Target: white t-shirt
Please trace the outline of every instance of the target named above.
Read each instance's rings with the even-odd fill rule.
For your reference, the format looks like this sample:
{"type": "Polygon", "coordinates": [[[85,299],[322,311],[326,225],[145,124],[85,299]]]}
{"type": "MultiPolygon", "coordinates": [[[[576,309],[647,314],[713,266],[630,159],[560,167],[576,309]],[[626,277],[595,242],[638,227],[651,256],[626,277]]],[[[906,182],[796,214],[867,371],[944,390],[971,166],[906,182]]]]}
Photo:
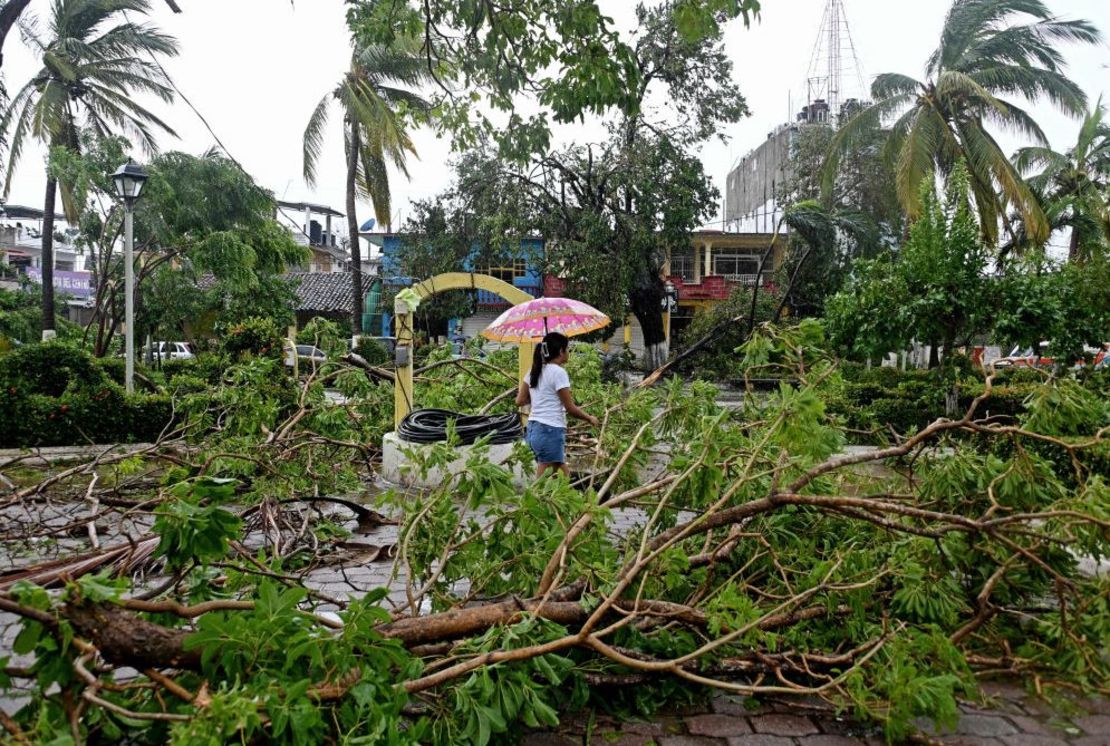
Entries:
{"type": "Polygon", "coordinates": [[[531,406],[530,420],[558,428],[566,428],[566,411],[557,392],[570,388],[570,381],[567,373],[559,364],[548,363],[543,366],[538,387],[530,387],[530,375],[526,380],[529,386],[531,406]]]}

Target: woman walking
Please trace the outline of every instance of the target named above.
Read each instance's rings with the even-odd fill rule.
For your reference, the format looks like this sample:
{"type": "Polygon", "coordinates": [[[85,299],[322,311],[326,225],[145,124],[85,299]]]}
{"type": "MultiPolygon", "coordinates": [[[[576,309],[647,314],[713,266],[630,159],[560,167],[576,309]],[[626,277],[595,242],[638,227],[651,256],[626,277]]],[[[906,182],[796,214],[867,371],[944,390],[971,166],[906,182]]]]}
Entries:
{"type": "Polygon", "coordinates": [[[569,356],[569,339],[562,334],[551,331],[535,349],[532,367],[529,375],[520,385],[516,399],[517,406],[532,405],[525,439],[535,455],[537,463],[536,477],[540,477],[548,470],[560,470],[569,478],[570,474],[565,457],[566,429],[566,414],[596,426],[600,421],[576,405],[571,394],[569,377],[563,367],[569,356]]]}

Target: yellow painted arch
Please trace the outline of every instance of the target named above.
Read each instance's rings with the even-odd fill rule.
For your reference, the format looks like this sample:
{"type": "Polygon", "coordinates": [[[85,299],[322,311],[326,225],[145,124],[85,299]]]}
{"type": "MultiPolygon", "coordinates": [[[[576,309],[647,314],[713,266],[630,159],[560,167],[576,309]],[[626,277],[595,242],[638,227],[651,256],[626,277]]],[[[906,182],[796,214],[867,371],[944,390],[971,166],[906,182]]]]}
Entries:
{"type": "MultiPolygon", "coordinates": [[[[412,290],[422,301],[438,293],[453,290],[483,290],[497,295],[515,306],[534,299],[531,295],[509,283],[485,274],[460,272],[451,272],[438,275],[413,286],[412,290]]],[[[407,361],[405,365],[398,364],[395,379],[395,427],[400,424],[413,408],[413,370],[412,349],[413,331],[411,310],[402,303],[395,303],[397,349],[408,348],[407,361]]],[[[519,378],[523,379],[530,368],[534,345],[522,342],[519,346],[518,361],[519,378]]]]}

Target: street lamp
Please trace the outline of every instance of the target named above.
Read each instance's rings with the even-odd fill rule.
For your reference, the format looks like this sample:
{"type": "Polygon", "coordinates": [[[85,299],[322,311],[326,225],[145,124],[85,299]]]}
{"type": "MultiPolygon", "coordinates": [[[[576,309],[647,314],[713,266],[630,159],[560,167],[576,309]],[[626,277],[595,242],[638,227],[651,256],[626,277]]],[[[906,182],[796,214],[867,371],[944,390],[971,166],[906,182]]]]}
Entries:
{"type": "Polygon", "coordinates": [[[128,394],[134,391],[134,288],[133,239],[133,208],[141,193],[147,177],[146,172],[129,158],[128,162],[120,167],[112,176],[117,194],[124,203],[125,213],[125,334],[125,387],[128,394]]]}

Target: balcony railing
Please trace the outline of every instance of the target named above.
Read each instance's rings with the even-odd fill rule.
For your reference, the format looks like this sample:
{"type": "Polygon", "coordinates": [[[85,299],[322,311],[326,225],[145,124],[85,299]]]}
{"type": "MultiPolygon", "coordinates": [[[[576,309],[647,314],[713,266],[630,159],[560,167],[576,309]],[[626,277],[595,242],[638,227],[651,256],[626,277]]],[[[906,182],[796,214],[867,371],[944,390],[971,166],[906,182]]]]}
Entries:
{"type": "Polygon", "coordinates": [[[755,274],[724,274],[726,275],[721,275],[726,281],[748,286],[753,286],[757,284],[759,275],[755,274]]]}

